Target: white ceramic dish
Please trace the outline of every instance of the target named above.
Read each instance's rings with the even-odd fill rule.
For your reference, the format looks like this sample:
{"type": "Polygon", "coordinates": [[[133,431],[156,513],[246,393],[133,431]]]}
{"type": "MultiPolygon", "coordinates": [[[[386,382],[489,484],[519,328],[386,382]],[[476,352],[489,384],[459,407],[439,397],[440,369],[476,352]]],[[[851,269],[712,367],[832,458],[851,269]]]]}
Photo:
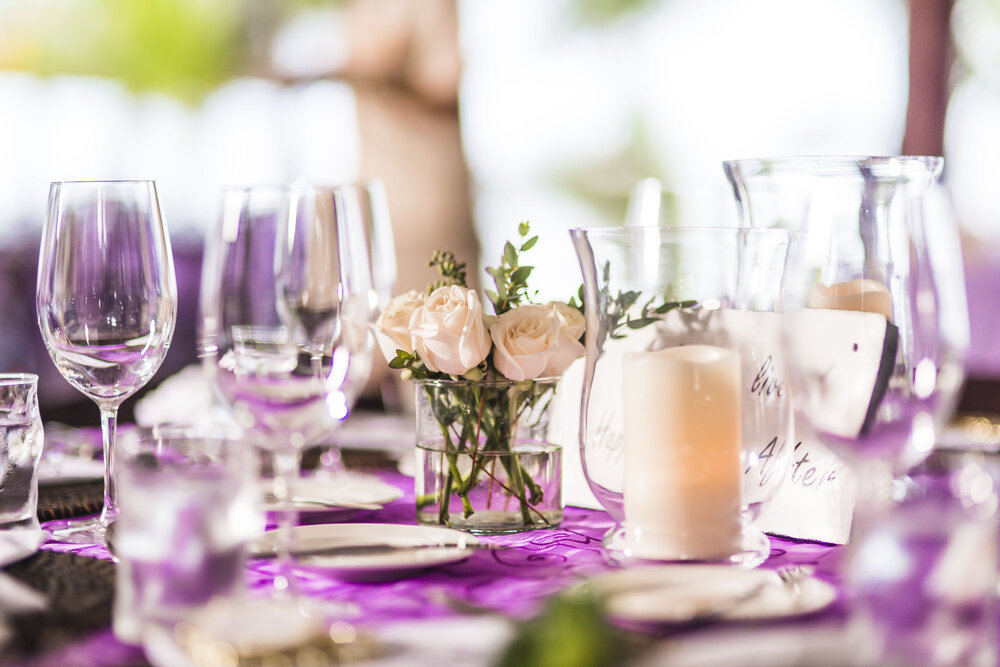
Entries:
{"type": "Polygon", "coordinates": [[[786,583],[774,571],[765,569],[741,570],[726,566],[706,565],[668,565],[656,567],[616,571],[594,578],[586,584],[604,603],[610,617],[631,623],[676,624],[706,620],[731,621],[769,620],[801,616],[819,611],[832,603],[838,594],[832,585],[808,575],[798,575],[792,583],[786,583]]]}
{"type": "MultiPolygon", "coordinates": [[[[320,549],[385,544],[402,547],[421,545],[443,545],[416,549],[402,549],[397,552],[368,554],[316,555],[296,557],[298,567],[318,570],[345,580],[364,581],[387,580],[411,576],[432,567],[460,562],[468,558],[472,550],[461,545],[479,544],[479,540],[472,535],[451,529],[427,526],[359,523],[355,524],[322,524],[298,526],[293,529],[294,550],[313,551],[320,549]]],[[[251,555],[272,556],[278,541],[276,531],[268,531],[251,549],[251,555]]]]}
{"type": "Polygon", "coordinates": [[[39,462],[38,475],[39,484],[68,484],[102,480],[104,476],[104,465],[102,460],[70,456],[43,456],[39,462]]]}
{"type": "MultiPolygon", "coordinates": [[[[296,482],[292,494],[296,498],[295,509],[300,512],[348,512],[360,509],[376,509],[401,497],[404,493],[399,488],[370,475],[348,472],[339,472],[328,476],[302,477],[296,482]],[[307,502],[314,499],[318,502],[307,502]]],[[[268,513],[280,510],[279,504],[265,499],[264,508],[268,513]]],[[[271,487],[271,481],[262,484],[262,491],[266,499],[271,487]]]]}

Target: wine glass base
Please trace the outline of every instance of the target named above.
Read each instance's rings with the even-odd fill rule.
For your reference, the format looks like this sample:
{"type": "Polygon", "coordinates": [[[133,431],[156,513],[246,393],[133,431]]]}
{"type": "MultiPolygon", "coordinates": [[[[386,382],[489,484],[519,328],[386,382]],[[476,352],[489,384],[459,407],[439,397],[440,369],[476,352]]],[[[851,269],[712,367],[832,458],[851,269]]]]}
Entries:
{"type": "Polygon", "coordinates": [[[71,544],[92,545],[106,545],[108,536],[108,525],[99,517],[94,517],[89,519],[56,521],[47,525],[47,529],[50,533],[50,538],[54,541],[71,544]]]}
{"type": "Polygon", "coordinates": [[[602,554],[607,562],[616,567],[640,567],[661,564],[677,564],[682,563],[727,565],[747,569],[755,568],[766,562],[771,550],[769,537],[760,530],[752,526],[744,527],[741,549],[733,554],[719,558],[699,559],[653,559],[636,556],[626,547],[624,527],[614,526],[605,535],[602,541],[602,554]]]}

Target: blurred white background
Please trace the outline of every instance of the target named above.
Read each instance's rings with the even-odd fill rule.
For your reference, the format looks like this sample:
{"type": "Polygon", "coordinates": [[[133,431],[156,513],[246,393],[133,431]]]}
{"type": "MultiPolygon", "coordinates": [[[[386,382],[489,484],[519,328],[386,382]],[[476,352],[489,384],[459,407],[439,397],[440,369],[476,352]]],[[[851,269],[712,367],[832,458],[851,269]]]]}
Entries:
{"type": "MultiPolygon", "coordinates": [[[[992,305],[992,286],[1000,274],[1000,188],[995,187],[993,159],[1000,150],[1000,0],[787,0],[570,0],[483,2],[479,0],[299,0],[282,3],[248,0],[0,0],[0,248],[37,248],[49,181],[67,179],[156,178],[173,235],[196,245],[215,219],[218,192],[224,185],[285,182],[299,177],[329,183],[381,176],[387,182],[401,265],[401,290],[427,283],[426,261],[433,248],[453,249],[473,267],[496,264],[502,244],[528,219],[542,239],[527,259],[536,265],[534,284],[547,296],[567,298],[581,282],[566,231],[576,226],[622,224],[631,186],[642,177],[658,177],[667,192],[669,223],[729,223],[735,213],[719,162],[729,158],[799,154],[897,154],[907,145],[936,147],[947,156],[946,178],[963,231],[973,310],[972,374],[1000,376],[999,312],[992,305]],[[946,92],[911,88],[914,53],[943,67],[946,92]],[[941,104],[940,139],[907,118],[923,102],[941,104]],[[943,23],[941,36],[910,41],[913,8],[943,23]]],[[[0,348],[0,366],[23,364],[30,310],[8,311],[0,330],[14,332],[0,348]]],[[[17,298],[14,288],[5,288],[0,300],[17,298]]]]}

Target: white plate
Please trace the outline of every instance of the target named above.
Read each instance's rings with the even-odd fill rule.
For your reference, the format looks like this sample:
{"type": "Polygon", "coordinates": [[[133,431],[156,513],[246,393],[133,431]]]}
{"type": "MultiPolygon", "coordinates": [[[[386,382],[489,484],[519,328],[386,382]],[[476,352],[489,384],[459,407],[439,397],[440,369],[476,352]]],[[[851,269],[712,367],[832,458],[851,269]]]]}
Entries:
{"type": "MultiPolygon", "coordinates": [[[[298,478],[293,490],[293,497],[307,499],[318,499],[326,502],[322,503],[296,502],[295,509],[300,512],[332,512],[351,511],[358,509],[355,505],[376,505],[381,506],[399,499],[403,494],[402,490],[371,475],[344,471],[322,476],[298,478]]],[[[280,507],[278,503],[264,501],[264,509],[269,512],[279,511],[280,507]]],[[[271,491],[272,481],[268,480],[262,483],[262,492],[265,496],[271,491]]]]}
{"type": "MultiPolygon", "coordinates": [[[[390,524],[318,524],[294,527],[293,532],[294,550],[314,550],[323,548],[388,544],[403,547],[418,545],[447,545],[440,548],[406,549],[396,552],[362,555],[320,555],[296,557],[298,567],[320,570],[343,579],[358,581],[370,581],[400,578],[418,573],[428,568],[460,562],[468,558],[473,550],[463,548],[460,544],[478,544],[478,538],[466,533],[442,527],[390,524]]],[[[251,554],[274,554],[278,531],[269,531],[251,548],[251,554]]]]}
{"type": "Polygon", "coordinates": [[[38,475],[39,484],[68,484],[102,480],[104,476],[104,464],[102,460],[69,456],[43,456],[39,462],[38,475]]]}
{"type": "Polygon", "coordinates": [[[800,576],[793,585],[784,583],[775,572],[767,569],[741,570],[726,566],[706,565],[671,565],[618,571],[594,578],[586,584],[605,604],[608,615],[613,618],[629,622],[661,624],[683,623],[705,618],[716,620],[758,620],[794,617],[816,612],[828,606],[836,599],[837,591],[832,585],[810,576],[800,576]]]}

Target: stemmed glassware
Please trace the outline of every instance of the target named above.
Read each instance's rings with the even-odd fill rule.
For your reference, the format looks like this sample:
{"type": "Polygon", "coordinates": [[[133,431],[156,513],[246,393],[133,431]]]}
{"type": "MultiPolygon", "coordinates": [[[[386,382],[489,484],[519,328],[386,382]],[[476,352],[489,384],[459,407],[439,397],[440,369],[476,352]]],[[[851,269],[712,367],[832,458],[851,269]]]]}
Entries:
{"type": "Polygon", "coordinates": [[[339,192],[299,185],[290,189],[274,188],[231,189],[225,192],[219,230],[207,245],[201,300],[201,355],[213,384],[237,423],[273,455],[276,497],[283,509],[279,522],[279,558],[281,573],[275,580],[279,590],[292,586],[290,545],[293,514],[292,487],[299,474],[301,450],[333,430],[347,414],[349,401],[344,393],[351,379],[368,373],[355,368],[371,362],[366,353],[371,276],[358,217],[349,215],[339,192]]]}
{"type": "MultiPolygon", "coordinates": [[[[373,326],[383,308],[394,295],[397,273],[397,267],[393,235],[385,187],[380,180],[375,179],[363,182],[326,187],[331,193],[336,192],[343,203],[344,215],[358,219],[362,232],[362,245],[367,255],[371,281],[369,293],[369,321],[373,326]]],[[[345,409],[352,408],[369,381],[371,366],[370,361],[359,361],[350,366],[351,372],[341,391],[345,401],[345,409]]],[[[340,464],[340,451],[332,443],[320,458],[320,467],[315,474],[322,476],[337,476],[344,472],[340,464]]],[[[397,401],[392,376],[387,376],[379,387],[383,401],[390,405],[397,401]]],[[[364,350],[355,351],[355,357],[372,355],[375,349],[374,330],[370,326],[367,331],[368,345],[364,350]]],[[[361,483],[370,477],[360,473],[353,473],[352,483],[361,483]]]]}
{"type": "Polygon", "coordinates": [[[352,192],[359,202],[372,274],[372,283],[375,300],[370,316],[373,320],[377,318],[382,309],[394,295],[397,276],[397,269],[394,240],[389,211],[388,201],[384,185],[380,180],[374,179],[360,184],[342,186],[338,189],[350,196],[352,192]]]}
{"type": "MultiPolygon", "coordinates": [[[[354,250],[366,255],[369,274],[367,278],[368,314],[370,324],[374,324],[384,306],[394,295],[397,272],[393,235],[384,185],[378,179],[364,182],[332,186],[309,186],[310,190],[332,199],[335,195],[343,205],[339,215],[352,219],[351,226],[361,231],[354,250]]],[[[352,407],[364,388],[369,378],[371,362],[367,359],[351,365],[349,376],[341,391],[346,402],[345,409],[352,407]]],[[[375,345],[373,328],[367,327],[368,345],[363,349],[354,350],[355,357],[372,355],[375,345]]]]}
{"type": "Polygon", "coordinates": [[[96,402],[101,414],[105,476],[104,506],[99,518],[69,522],[53,531],[54,539],[81,544],[100,544],[106,541],[106,530],[118,513],[115,479],[115,439],[119,404],[150,380],[160,365],[168,349],[175,326],[177,302],[172,253],[155,186],[153,181],[113,181],[109,182],[61,182],[52,184],[41,244],[36,294],[38,322],[44,342],[55,365],[70,384],[96,402]]]}

